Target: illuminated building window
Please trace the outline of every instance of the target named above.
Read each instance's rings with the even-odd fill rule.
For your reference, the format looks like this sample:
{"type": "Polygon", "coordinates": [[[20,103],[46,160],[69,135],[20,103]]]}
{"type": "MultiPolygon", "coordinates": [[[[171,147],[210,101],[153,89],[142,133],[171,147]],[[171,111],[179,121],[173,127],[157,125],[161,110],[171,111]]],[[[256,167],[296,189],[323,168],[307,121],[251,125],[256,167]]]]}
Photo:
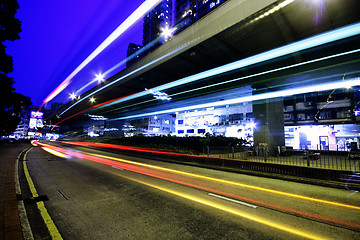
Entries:
{"type": "Polygon", "coordinates": [[[198,129],[198,133],[200,134],[201,133],[205,133],[205,129],[198,129]]]}
{"type": "Polygon", "coordinates": [[[331,111],[329,110],[324,110],[326,111],[321,111],[319,115],[319,119],[331,119],[332,117],[331,111]]]}
{"type": "Polygon", "coordinates": [[[246,120],[251,120],[253,117],[253,113],[251,112],[247,113],[246,114],[246,120]]]}

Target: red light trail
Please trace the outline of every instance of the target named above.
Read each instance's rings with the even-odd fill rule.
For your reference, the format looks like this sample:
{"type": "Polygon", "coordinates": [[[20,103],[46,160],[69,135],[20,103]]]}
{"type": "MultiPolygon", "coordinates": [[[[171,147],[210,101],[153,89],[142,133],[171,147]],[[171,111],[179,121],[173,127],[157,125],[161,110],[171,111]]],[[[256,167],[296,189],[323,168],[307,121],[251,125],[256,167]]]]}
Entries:
{"type": "MultiPolygon", "coordinates": [[[[221,191],[216,189],[203,186],[201,181],[194,179],[198,175],[184,173],[184,175],[179,175],[180,171],[168,169],[168,172],[161,171],[167,168],[153,166],[155,167],[153,169],[146,167],[152,165],[135,162],[96,154],[85,154],[38,142],[34,142],[33,145],[39,145],[45,148],[49,152],[60,157],[68,156],[83,159],[121,169],[137,173],[159,179],[175,183],[204,191],[245,201],[246,202],[256,204],[259,206],[298,216],[309,219],[332,224],[358,229],[360,229],[360,224],[352,222],[339,220],[317,214],[307,212],[296,209],[285,207],[275,204],[250,198],[227,192],[221,191]],[[137,165],[131,164],[132,163],[137,163],[137,165]],[[196,185],[195,182],[199,182],[196,185]]],[[[139,151],[152,152],[173,155],[174,153],[165,152],[156,150],[156,151],[144,148],[121,146],[109,144],[87,143],[75,142],[74,145],[81,146],[97,146],[108,147],[120,149],[139,151]]],[[[343,205],[346,207],[352,207],[359,210],[359,207],[348,205],[343,205]]],[[[321,202],[330,204],[333,203],[321,199],[321,202]]],[[[268,190],[272,192],[276,193],[278,191],[268,190]]],[[[306,197],[304,199],[308,200],[306,197]]]]}

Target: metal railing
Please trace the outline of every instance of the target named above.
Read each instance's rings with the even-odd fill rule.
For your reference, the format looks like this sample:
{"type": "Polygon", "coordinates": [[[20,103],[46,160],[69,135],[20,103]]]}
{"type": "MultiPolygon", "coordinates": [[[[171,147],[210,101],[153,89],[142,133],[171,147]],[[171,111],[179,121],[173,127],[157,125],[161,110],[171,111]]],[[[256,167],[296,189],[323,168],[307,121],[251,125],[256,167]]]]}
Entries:
{"type": "Polygon", "coordinates": [[[340,151],[318,150],[302,150],[288,149],[285,151],[278,151],[276,150],[270,153],[268,147],[255,147],[257,148],[244,147],[240,148],[236,147],[224,147],[208,146],[203,149],[203,156],[226,159],[241,160],[287,165],[336,170],[346,170],[356,172],[360,172],[360,151],[340,151]]]}

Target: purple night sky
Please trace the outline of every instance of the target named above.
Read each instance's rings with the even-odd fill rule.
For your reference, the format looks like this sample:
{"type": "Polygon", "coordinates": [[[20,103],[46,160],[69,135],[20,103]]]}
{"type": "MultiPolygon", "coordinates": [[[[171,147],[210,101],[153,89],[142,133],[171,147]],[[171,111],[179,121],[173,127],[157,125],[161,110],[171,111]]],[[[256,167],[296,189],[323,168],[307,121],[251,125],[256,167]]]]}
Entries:
{"type": "MultiPolygon", "coordinates": [[[[23,0],[17,0],[20,6],[16,16],[22,23],[21,28],[20,39],[13,42],[6,42],[8,54],[14,57],[14,72],[9,75],[14,78],[16,91],[31,98],[33,104],[39,106],[46,97],[100,44],[144,1],[142,0],[63,0],[59,1],[37,0],[33,1],[23,0]]],[[[69,94],[75,91],[88,82],[94,79],[96,73],[105,71],[126,58],[127,45],[131,42],[141,45],[142,37],[142,21],[139,21],[136,25],[108,47],[75,77],[70,85],[58,96],[50,102],[69,102],[69,94]]],[[[114,74],[121,69],[117,69],[108,76],[114,74]]]]}

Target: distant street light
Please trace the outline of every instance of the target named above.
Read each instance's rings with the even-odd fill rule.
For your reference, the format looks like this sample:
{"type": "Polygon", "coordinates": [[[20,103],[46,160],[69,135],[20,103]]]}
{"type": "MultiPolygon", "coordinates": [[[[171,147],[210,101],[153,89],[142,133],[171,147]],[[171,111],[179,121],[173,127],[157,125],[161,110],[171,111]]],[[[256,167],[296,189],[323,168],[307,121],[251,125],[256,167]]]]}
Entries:
{"type": "Polygon", "coordinates": [[[106,77],[101,73],[98,74],[97,75],[96,73],[95,78],[98,82],[99,83],[103,82],[104,81],[105,81],[104,77],[106,77]]]}
{"type": "Polygon", "coordinates": [[[96,102],[95,101],[95,98],[94,97],[90,97],[89,101],[92,103],[96,102]]]}
{"type": "Polygon", "coordinates": [[[165,40],[166,41],[171,38],[173,37],[173,32],[177,29],[173,28],[170,28],[167,27],[159,29],[161,30],[161,35],[164,36],[165,40]]]}
{"type": "Polygon", "coordinates": [[[77,97],[75,93],[71,93],[70,96],[71,99],[73,100],[77,97]]]}

